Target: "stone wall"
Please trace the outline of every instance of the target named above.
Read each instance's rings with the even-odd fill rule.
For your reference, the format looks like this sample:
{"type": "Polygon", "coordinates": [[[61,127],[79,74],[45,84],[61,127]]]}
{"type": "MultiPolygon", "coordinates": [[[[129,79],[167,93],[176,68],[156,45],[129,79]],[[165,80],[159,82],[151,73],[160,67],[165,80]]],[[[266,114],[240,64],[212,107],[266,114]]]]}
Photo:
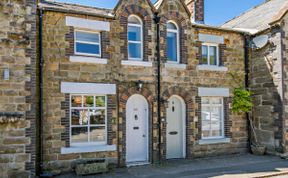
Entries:
{"type": "Polygon", "coordinates": [[[282,82],[283,78],[282,71],[282,47],[281,43],[282,35],[282,28],[276,27],[269,31],[263,33],[269,36],[269,42],[264,48],[251,50],[250,70],[250,87],[253,94],[253,102],[254,106],[253,108],[252,115],[254,122],[259,143],[266,146],[268,152],[283,152],[283,132],[282,128],[283,124],[283,114],[282,116],[283,108],[283,92],[282,88],[283,84],[282,82]]]}
{"type": "MultiPolygon", "coordinates": [[[[116,10],[115,20],[85,15],[80,15],[49,11],[45,11],[44,16],[43,36],[44,58],[45,63],[44,69],[44,153],[45,171],[55,173],[65,171],[71,171],[75,160],[95,158],[110,158],[120,166],[125,166],[126,142],[126,102],[132,94],[141,94],[146,98],[149,104],[149,121],[150,125],[149,148],[149,161],[153,163],[158,161],[158,144],[159,139],[157,117],[156,86],[156,26],[153,21],[154,10],[147,1],[127,0],[119,4],[116,10]],[[113,132],[110,144],[117,144],[117,151],[74,154],[61,154],[61,147],[69,146],[67,142],[67,104],[67,95],[59,91],[61,82],[111,83],[117,85],[117,93],[110,102],[115,105],[111,112],[116,121],[110,125],[113,132]],[[106,35],[109,39],[109,44],[106,48],[108,59],[108,64],[97,64],[81,62],[69,62],[69,56],[73,54],[73,34],[73,29],[65,25],[65,16],[71,16],[110,22],[110,30],[106,35]],[[127,60],[127,17],[131,14],[138,14],[147,25],[143,31],[149,36],[144,36],[144,62],[152,62],[152,67],[122,65],[121,61],[127,60]],[[137,90],[136,83],[139,79],[144,82],[142,90],[137,90]]],[[[185,101],[186,108],[187,154],[188,158],[209,156],[221,154],[245,152],[247,148],[247,142],[246,121],[244,116],[235,114],[229,112],[229,101],[227,97],[226,109],[229,115],[226,127],[227,136],[231,139],[231,143],[206,145],[199,145],[197,135],[201,135],[198,127],[201,120],[196,113],[199,108],[195,98],[198,94],[198,87],[229,87],[231,97],[235,82],[229,72],[237,73],[241,79],[240,83],[244,83],[244,59],[243,38],[241,34],[228,31],[221,31],[209,28],[205,29],[198,27],[193,27],[189,20],[189,15],[180,1],[164,1],[159,10],[159,16],[163,19],[160,24],[161,36],[160,42],[161,54],[161,95],[165,101],[172,95],[177,95],[185,101]],[[223,65],[228,68],[228,72],[208,71],[201,71],[197,69],[199,52],[199,44],[198,37],[199,33],[224,36],[226,48],[222,50],[223,65]],[[181,65],[186,67],[166,67],[166,45],[165,41],[166,23],[168,19],[174,20],[179,25],[181,36],[181,65]]],[[[161,104],[161,116],[164,120],[161,126],[161,151],[162,159],[166,159],[166,126],[165,122],[166,116],[165,104],[161,104]]]]}
{"type": "Polygon", "coordinates": [[[18,0],[4,0],[0,2],[0,22],[1,26],[0,33],[0,89],[0,171],[0,177],[33,177],[35,174],[36,124],[36,89],[36,39],[36,2],[32,0],[16,1],[18,0]],[[5,69],[9,69],[10,77],[8,80],[4,80],[3,73],[5,69]]]}
{"type": "Polygon", "coordinates": [[[281,25],[282,29],[282,50],[283,68],[283,93],[284,97],[283,108],[285,108],[284,112],[283,113],[283,121],[282,119],[283,128],[282,133],[284,134],[283,139],[283,147],[284,147],[283,151],[287,153],[288,149],[288,119],[287,121],[288,115],[287,107],[288,103],[288,78],[287,80],[288,74],[287,67],[288,49],[288,15],[286,14],[283,18],[281,25]]]}

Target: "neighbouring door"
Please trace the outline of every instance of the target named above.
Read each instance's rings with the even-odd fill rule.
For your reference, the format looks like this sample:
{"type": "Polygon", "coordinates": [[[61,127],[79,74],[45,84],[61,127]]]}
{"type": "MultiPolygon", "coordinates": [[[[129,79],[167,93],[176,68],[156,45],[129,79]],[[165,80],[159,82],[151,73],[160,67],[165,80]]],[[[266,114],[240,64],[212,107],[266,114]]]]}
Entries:
{"type": "Polygon", "coordinates": [[[148,103],[146,99],[142,96],[137,94],[135,94],[128,99],[126,107],[126,162],[128,163],[139,162],[148,162],[148,107],[148,103]]]}
{"type": "Polygon", "coordinates": [[[184,120],[185,114],[185,108],[184,103],[180,98],[176,96],[172,96],[169,100],[169,102],[167,110],[167,121],[166,138],[167,140],[166,145],[167,143],[166,150],[167,148],[166,157],[167,159],[182,158],[186,157],[185,156],[185,118],[184,120]]]}

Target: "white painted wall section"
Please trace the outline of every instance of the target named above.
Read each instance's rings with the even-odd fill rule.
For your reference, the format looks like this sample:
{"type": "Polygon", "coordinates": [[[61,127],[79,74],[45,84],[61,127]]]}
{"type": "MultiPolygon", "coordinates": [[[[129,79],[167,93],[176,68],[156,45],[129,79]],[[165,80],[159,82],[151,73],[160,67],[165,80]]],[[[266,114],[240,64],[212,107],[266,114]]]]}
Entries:
{"type": "Polygon", "coordinates": [[[91,20],[87,19],[79,18],[74,17],[66,16],[66,25],[68,26],[72,26],[78,28],[82,28],[94,30],[101,31],[110,31],[110,23],[108,22],[95,20],[91,20]]]}
{"type": "Polygon", "coordinates": [[[224,44],[224,38],[223,36],[213,35],[201,34],[200,32],[199,37],[199,41],[209,43],[224,44]]]}
{"type": "Polygon", "coordinates": [[[204,97],[229,97],[229,88],[209,88],[199,87],[198,90],[198,95],[204,97]]]}
{"type": "Polygon", "coordinates": [[[61,93],[65,93],[84,94],[116,94],[116,85],[114,84],[110,84],[92,83],[81,83],[65,82],[61,82],[61,93]]]}

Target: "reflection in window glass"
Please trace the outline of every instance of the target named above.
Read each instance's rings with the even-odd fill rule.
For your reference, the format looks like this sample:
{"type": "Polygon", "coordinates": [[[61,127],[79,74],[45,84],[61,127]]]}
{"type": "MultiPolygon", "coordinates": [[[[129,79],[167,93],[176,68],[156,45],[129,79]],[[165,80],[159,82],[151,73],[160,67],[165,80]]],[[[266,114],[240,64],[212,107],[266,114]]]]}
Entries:
{"type": "Polygon", "coordinates": [[[142,31],[143,25],[142,27],[142,22],[139,18],[134,15],[130,15],[128,19],[128,35],[127,33],[128,39],[128,58],[132,60],[142,60],[143,36],[142,31]]]}
{"type": "Polygon", "coordinates": [[[219,65],[218,52],[218,46],[209,44],[203,44],[201,48],[201,53],[202,51],[201,57],[200,64],[206,65],[210,65],[215,66],[219,65]]]}
{"type": "Polygon", "coordinates": [[[167,61],[175,62],[179,62],[178,55],[178,39],[179,41],[178,37],[178,35],[179,37],[178,32],[179,34],[177,26],[173,23],[172,22],[168,22],[167,25],[167,30],[166,45],[167,61]]]}
{"type": "Polygon", "coordinates": [[[202,138],[215,138],[224,137],[224,132],[223,127],[224,123],[223,108],[223,100],[222,98],[206,97],[202,97],[201,100],[202,100],[201,109],[201,122],[202,138]]]}
{"type": "Polygon", "coordinates": [[[72,95],[71,98],[70,118],[71,118],[70,124],[71,140],[71,144],[81,144],[85,143],[90,144],[106,144],[106,135],[107,131],[106,122],[106,96],[82,95],[72,95]]]}
{"type": "Polygon", "coordinates": [[[81,31],[75,31],[75,52],[76,54],[91,55],[96,56],[100,56],[101,52],[100,54],[101,49],[100,34],[98,33],[89,32],[81,31]]]}

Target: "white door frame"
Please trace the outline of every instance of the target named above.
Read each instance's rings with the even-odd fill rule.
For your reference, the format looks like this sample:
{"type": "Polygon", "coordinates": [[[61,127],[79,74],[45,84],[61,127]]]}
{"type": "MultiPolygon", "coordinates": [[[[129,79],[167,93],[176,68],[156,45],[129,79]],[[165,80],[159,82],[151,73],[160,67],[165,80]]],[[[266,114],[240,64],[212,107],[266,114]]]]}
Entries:
{"type": "MultiPolygon", "coordinates": [[[[182,144],[183,150],[183,158],[186,158],[186,106],[185,102],[182,97],[181,97],[177,95],[172,95],[168,100],[170,103],[170,99],[174,97],[178,99],[181,103],[182,119],[182,129],[183,127],[182,134],[182,138],[183,140],[182,139],[183,146],[182,144]]],[[[168,133],[166,128],[166,142],[168,141],[167,136],[168,133]]],[[[167,149],[167,142],[166,144],[166,151],[167,149]]],[[[168,115],[166,115],[166,120],[168,116],[168,115]]],[[[167,114],[167,112],[165,113],[167,114]]]]}
{"type": "MultiPolygon", "coordinates": [[[[128,130],[127,128],[127,124],[128,116],[127,118],[128,113],[127,112],[128,104],[129,100],[133,99],[138,97],[140,99],[141,97],[141,100],[145,101],[145,106],[147,107],[146,118],[147,118],[146,123],[147,121],[146,134],[146,162],[149,162],[149,140],[150,136],[149,131],[149,104],[145,97],[139,94],[135,94],[131,96],[130,96],[127,101],[126,104],[126,139],[125,137],[126,141],[126,145],[125,143],[126,149],[126,153],[125,155],[126,159],[126,163],[130,163],[128,162],[127,161],[127,153],[128,155],[127,148],[127,139],[128,135],[127,130],[128,130]]],[[[132,163],[133,165],[133,162],[132,163]]]]}

